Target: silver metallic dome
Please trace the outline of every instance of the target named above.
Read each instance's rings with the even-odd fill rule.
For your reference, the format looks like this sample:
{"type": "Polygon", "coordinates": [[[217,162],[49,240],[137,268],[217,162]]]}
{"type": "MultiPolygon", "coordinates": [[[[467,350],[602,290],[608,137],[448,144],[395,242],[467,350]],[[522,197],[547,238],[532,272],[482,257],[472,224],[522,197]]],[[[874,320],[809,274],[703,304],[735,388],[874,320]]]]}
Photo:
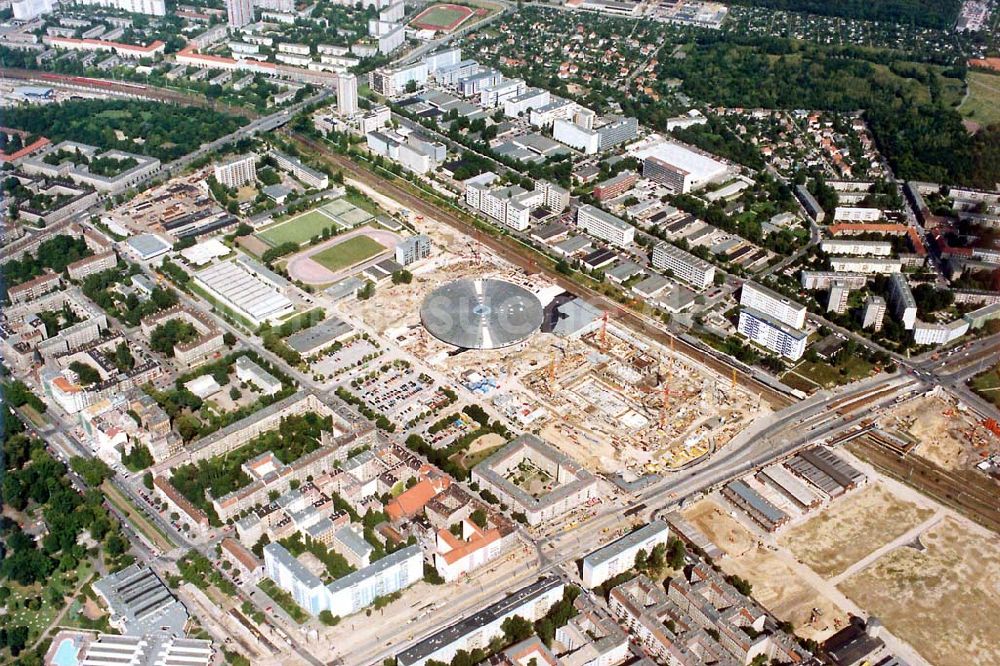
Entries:
{"type": "Polygon", "coordinates": [[[420,314],[422,323],[433,336],[456,347],[472,349],[494,349],[508,346],[523,341],[539,329],[543,319],[542,307],[537,297],[527,290],[512,283],[496,279],[462,279],[445,284],[429,294],[422,304],[420,314]]]}

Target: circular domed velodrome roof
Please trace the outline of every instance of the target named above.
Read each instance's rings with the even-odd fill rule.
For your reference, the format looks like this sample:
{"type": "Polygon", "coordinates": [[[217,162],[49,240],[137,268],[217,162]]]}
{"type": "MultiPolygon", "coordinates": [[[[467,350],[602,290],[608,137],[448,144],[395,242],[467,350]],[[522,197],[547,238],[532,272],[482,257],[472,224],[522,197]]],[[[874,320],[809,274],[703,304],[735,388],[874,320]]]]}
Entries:
{"type": "Polygon", "coordinates": [[[504,280],[484,278],[456,280],[441,286],[428,295],[421,306],[420,315],[422,323],[432,335],[442,341],[460,348],[475,349],[497,349],[523,341],[539,329],[543,319],[542,307],[537,297],[528,290],[504,280]]]}

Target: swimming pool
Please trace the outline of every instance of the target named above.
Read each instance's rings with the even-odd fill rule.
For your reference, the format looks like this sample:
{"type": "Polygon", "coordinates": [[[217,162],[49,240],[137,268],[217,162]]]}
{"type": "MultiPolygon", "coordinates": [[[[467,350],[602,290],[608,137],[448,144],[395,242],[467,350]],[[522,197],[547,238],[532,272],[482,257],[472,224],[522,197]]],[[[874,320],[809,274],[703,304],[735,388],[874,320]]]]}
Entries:
{"type": "Polygon", "coordinates": [[[55,666],[78,666],[78,649],[75,644],[74,640],[67,638],[62,641],[58,647],[53,657],[52,662],[55,666]]]}

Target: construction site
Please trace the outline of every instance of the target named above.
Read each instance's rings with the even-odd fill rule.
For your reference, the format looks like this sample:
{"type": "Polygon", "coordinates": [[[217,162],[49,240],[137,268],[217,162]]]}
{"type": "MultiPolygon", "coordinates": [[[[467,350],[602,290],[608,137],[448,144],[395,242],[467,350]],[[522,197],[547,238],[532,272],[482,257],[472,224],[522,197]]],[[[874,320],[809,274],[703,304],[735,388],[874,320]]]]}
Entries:
{"type": "Polygon", "coordinates": [[[939,390],[903,402],[887,412],[880,420],[880,424],[885,431],[900,438],[899,446],[949,471],[968,470],[1000,453],[1000,430],[995,423],[984,422],[951,397],[939,390]]]}
{"type": "Polygon", "coordinates": [[[719,449],[756,418],[771,411],[768,405],[729,376],[724,376],[665,346],[625,329],[593,307],[572,331],[552,328],[553,310],[566,302],[566,293],[539,275],[528,274],[475,243],[431,221],[421,220],[421,232],[430,234],[435,243],[431,257],[414,268],[411,284],[380,284],[371,299],[343,303],[342,308],[419,359],[425,361],[495,407],[521,429],[530,429],[591,470],[638,476],[681,468],[719,449]],[[535,294],[545,310],[546,326],[512,345],[496,349],[461,349],[432,335],[417,315],[428,296],[446,284],[469,280],[502,280],[535,294]]]}

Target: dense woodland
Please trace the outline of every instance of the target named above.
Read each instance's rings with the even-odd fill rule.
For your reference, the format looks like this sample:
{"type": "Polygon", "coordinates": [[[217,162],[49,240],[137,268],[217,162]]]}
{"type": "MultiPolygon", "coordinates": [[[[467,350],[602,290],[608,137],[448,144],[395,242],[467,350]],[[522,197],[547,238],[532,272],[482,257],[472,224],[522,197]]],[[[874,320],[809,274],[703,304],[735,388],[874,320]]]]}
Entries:
{"type": "Polygon", "coordinates": [[[5,113],[5,125],[45,136],[55,143],[66,139],[97,146],[104,149],[117,149],[146,155],[167,161],[178,158],[213,140],[233,132],[247,122],[245,118],[223,114],[209,109],[176,105],[159,102],[111,99],[105,100],[91,100],[87,99],[40,106],[20,106],[8,108],[5,113]],[[117,129],[127,138],[120,140],[116,135],[117,129]]]}
{"type": "Polygon", "coordinates": [[[664,61],[658,74],[662,77],[683,79],[683,92],[711,104],[735,107],[794,108],[840,111],[864,110],[880,149],[901,178],[991,187],[1000,177],[1000,127],[987,128],[972,137],[966,132],[945,91],[959,88],[965,71],[884,60],[860,49],[823,47],[774,38],[749,38],[736,43],[729,37],[702,33],[686,59],[664,61]]]}
{"type": "Polygon", "coordinates": [[[952,28],[963,0],[729,0],[734,4],[763,7],[781,10],[810,13],[856,19],[890,22],[944,29],[952,28]]]}

